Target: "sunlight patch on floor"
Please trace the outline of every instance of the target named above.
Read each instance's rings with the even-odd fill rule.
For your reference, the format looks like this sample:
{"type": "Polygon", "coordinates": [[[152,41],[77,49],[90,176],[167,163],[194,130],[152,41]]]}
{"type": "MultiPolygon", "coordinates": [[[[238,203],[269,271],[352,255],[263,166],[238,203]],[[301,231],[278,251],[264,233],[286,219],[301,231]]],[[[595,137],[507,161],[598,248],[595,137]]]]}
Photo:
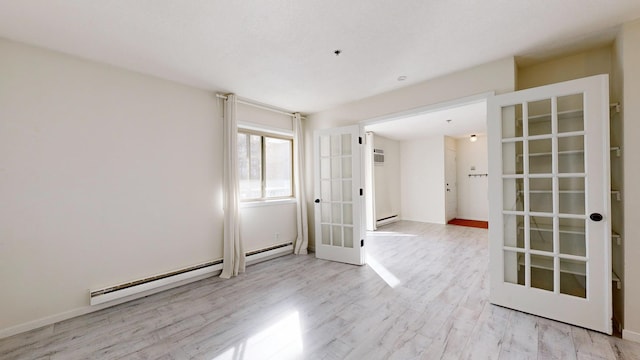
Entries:
{"type": "Polygon", "coordinates": [[[387,231],[367,231],[367,236],[371,236],[390,237],[415,237],[418,235],[397,232],[387,231]]]}
{"type": "Polygon", "coordinates": [[[394,288],[400,284],[401,284],[401,281],[372,256],[369,254],[367,254],[367,264],[392,288],[394,288]]]}
{"type": "Polygon", "coordinates": [[[263,359],[296,359],[300,358],[303,352],[303,346],[301,328],[300,324],[299,313],[296,311],[288,314],[269,327],[252,336],[245,341],[227,350],[211,360],[228,360],[263,359]]]}

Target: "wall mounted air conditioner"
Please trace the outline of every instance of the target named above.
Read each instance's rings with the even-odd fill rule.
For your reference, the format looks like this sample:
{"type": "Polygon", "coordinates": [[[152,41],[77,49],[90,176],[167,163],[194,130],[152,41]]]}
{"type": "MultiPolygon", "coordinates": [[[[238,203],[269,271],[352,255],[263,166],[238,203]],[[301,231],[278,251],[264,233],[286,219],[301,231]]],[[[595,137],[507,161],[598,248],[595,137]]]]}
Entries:
{"type": "Polygon", "coordinates": [[[384,163],[384,150],[382,149],[375,149],[374,147],[373,152],[374,165],[383,165],[384,163]]]}

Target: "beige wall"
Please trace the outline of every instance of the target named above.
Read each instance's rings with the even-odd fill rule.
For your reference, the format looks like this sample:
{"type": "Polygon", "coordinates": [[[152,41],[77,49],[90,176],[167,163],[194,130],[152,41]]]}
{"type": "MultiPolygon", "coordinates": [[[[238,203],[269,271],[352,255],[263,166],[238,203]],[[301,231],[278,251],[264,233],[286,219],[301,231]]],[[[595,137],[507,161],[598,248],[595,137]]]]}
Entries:
{"type": "Polygon", "coordinates": [[[2,201],[0,208],[0,330],[88,306],[88,290],[157,274],[222,257],[222,213],[220,197],[222,182],[222,147],[215,135],[221,133],[220,114],[214,94],[174,83],[0,39],[0,197],[2,201]]]}
{"type": "MultiPolygon", "coordinates": [[[[431,105],[493,91],[497,93],[509,92],[515,90],[515,62],[513,58],[506,58],[492,62],[393,91],[346,104],[342,106],[310,115],[305,125],[306,157],[307,170],[305,174],[307,181],[307,199],[313,199],[313,130],[357,124],[361,121],[431,105]]],[[[310,201],[309,208],[310,243],[312,249],[314,242],[314,206],[310,201]]]]}
{"type": "Polygon", "coordinates": [[[519,67],[517,77],[518,89],[524,89],[565,81],[571,80],[604,73],[610,74],[612,67],[612,48],[608,46],[598,48],[581,52],[540,63],[531,66],[519,67]]]}
{"type": "MultiPolygon", "coordinates": [[[[222,134],[221,103],[213,93],[148,76],[42,49],[0,39],[0,211],[0,337],[98,309],[89,305],[88,291],[222,258],[222,134]]],[[[246,220],[241,227],[247,251],[294,240],[296,234],[295,203],[240,209],[246,220]]],[[[242,120],[291,131],[291,119],[267,112],[240,106],[238,113],[242,120]]]]}
{"type": "Polygon", "coordinates": [[[401,219],[405,220],[445,224],[445,137],[440,135],[421,139],[400,142],[400,166],[401,219]]]}
{"type": "Polygon", "coordinates": [[[372,167],[374,179],[375,193],[375,214],[376,220],[384,219],[393,216],[400,215],[400,209],[401,205],[400,196],[400,192],[401,188],[400,183],[400,164],[401,160],[400,151],[400,142],[380,136],[374,134],[373,139],[375,149],[382,149],[384,152],[384,163],[380,165],[375,165],[372,167]]]}
{"type": "Polygon", "coordinates": [[[457,206],[458,218],[484,221],[488,221],[488,177],[469,177],[468,174],[484,174],[488,173],[488,156],[487,139],[486,135],[478,135],[476,142],[470,142],[468,138],[456,139],[457,161],[457,206]],[[475,170],[470,169],[475,166],[475,170]]]}
{"type": "Polygon", "coordinates": [[[624,78],[623,83],[623,95],[624,143],[624,181],[626,185],[624,191],[624,204],[625,222],[624,233],[625,255],[625,310],[624,321],[625,329],[623,333],[624,337],[640,341],[640,280],[640,219],[640,189],[638,185],[640,177],[640,144],[638,140],[640,133],[640,19],[623,26],[618,44],[622,48],[617,52],[621,58],[622,69],[624,78]]]}

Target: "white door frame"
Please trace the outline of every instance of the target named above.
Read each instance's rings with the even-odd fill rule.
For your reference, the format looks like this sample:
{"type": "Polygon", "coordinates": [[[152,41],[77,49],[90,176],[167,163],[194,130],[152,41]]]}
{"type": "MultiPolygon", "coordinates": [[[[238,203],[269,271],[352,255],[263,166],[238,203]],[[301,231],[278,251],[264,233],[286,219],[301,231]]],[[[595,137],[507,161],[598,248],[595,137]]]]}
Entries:
{"type": "MultiPolygon", "coordinates": [[[[397,112],[360,121],[361,133],[366,133],[366,127],[370,125],[388,122],[401,119],[407,117],[455,108],[482,102],[486,102],[491,97],[495,95],[495,91],[491,91],[474,95],[437,103],[414,108],[409,110],[397,112]]],[[[370,200],[368,197],[374,197],[375,193],[374,189],[366,189],[365,192],[366,202],[370,202],[371,204],[375,204],[375,198],[370,200]]],[[[365,186],[374,183],[373,181],[365,178],[364,181],[365,186]]],[[[366,219],[367,214],[364,214],[363,219],[366,219]]],[[[367,175],[363,170],[362,174],[367,175]]]]}

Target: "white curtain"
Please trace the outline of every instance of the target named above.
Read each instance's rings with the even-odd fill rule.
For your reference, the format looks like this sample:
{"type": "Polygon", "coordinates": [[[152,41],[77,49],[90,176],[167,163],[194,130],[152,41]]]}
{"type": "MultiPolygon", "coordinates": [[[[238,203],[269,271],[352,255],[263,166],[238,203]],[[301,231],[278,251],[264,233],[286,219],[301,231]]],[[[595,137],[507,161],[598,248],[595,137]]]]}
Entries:
{"type": "Polygon", "coordinates": [[[224,218],[223,269],[220,277],[227,279],[237,275],[245,270],[245,253],[240,239],[239,212],[239,184],[237,152],[237,122],[236,117],[237,103],[237,99],[236,95],[230,94],[224,102],[224,128],[223,126],[224,160],[223,168],[224,174],[224,178],[223,182],[224,190],[223,198],[224,204],[224,218]]]}
{"type": "Polygon", "coordinates": [[[304,176],[304,136],[301,117],[299,113],[295,113],[293,118],[294,140],[293,148],[294,162],[294,178],[297,207],[297,236],[294,247],[294,254],[307,254],[308,242],[307,204],[306,199],[304,176]]]}

